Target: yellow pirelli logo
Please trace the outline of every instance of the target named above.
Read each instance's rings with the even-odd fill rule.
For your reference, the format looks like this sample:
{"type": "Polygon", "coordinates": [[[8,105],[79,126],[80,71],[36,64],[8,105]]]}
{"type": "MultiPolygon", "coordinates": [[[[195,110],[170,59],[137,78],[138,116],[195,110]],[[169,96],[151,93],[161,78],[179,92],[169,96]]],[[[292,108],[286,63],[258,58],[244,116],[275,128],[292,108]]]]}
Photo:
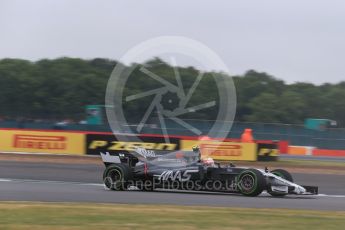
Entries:
{"type": "Polygon", "coordinates": [[[169,143],[160,143],[140,142],[132,142],[112,141],[110,142],[102,140],[94,140],[89,144],[88,149],[95,149],[107,147],[107,150],[111,151],[112,150],[121,150],[132,151],[139,147],[142,148],[153,150],[176,150],[177,144],[169,143]]]}

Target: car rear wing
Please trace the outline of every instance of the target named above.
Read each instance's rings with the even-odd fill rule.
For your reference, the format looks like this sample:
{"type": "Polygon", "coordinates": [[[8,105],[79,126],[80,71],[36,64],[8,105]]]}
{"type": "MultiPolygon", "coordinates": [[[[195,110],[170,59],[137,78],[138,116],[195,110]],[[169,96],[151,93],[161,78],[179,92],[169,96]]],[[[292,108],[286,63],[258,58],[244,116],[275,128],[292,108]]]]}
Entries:
{"type": "Polygon", "coordinates": [[[108,152],[104,153],[100,152],[101,157],[103,162],[106,163],[110,163],[108,164],[115,163],[121,163],[120,157],[118,156],[109,155],[111,154],[108,152]]]}
{"type": "Polygon", "coordinates": [[[101,157],[104,164],[107,166],[111,164],[125,164],[129,166],[130,167],[134,167],[138,160],[137,158],[128,153],[110,152],[104,152],[106,153],[100,152],[101,157]]]}

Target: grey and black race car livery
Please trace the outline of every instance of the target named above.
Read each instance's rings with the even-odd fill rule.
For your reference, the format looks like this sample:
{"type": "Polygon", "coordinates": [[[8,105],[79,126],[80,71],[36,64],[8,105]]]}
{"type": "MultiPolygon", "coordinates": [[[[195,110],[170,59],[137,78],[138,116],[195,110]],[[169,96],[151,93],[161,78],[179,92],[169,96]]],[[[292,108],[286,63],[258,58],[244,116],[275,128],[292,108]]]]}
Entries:
{"type": "Polygon", "coordinates": [[[318,194],[318,187],[314,186],[302,186],[294,183],[291,174],[285,170],[281,169],[277,169],[270,171],[267,169],[260,169],[237,167],[233,164],[223,165],[214,162],[211,158],[201,159],[201,154],[199,148],[195,147],[192,152],[176,152],[166,153],[158,155],[155,151],[138,148],[130,152],[112,153],[101,153],[102,159],[106,167],[103,174],[103,179],[105,187],[110,190],[126,190],[132,188],[143,190],[165,189],[194,190],[198,191],[221,192],[239,193],[248,196],[257,196],[266,191],[273,196],[281,197],[288,194],[305,195],[311,195],[318,194]]]}

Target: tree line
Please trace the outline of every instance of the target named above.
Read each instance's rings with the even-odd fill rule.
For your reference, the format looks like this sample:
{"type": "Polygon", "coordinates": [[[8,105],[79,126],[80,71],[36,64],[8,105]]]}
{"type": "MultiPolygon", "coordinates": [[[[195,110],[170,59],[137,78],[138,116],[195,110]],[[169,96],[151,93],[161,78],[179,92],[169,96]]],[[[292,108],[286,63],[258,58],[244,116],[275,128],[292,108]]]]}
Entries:
{"type": "MultiPolygon", "coordinates": [[[[68,119],[80,120],[85,118],[85,105],[104,104],[106,86],[113,69],[118,62],[113,60],[98,58],[90,60],[85,60],[77,58],[60,58],[52,60],[44,59],[34,62],[18,59],[0,59],[0,119],[18,119],[19,117],[37,119],[68,119]]],[[[345,126],[345,83],[316,85],[309,83],[300,82],[292,84],[287,84],[283,81],[266,73],[250,70],[242,75],[232,76],[237,92],[237,104],[236,121],[302,124],[306,118],[322,118],[336,120],[340,126],[345,126]]],[[[146,90],[151,90],[163,86],[140,70],[142,66],[173,84],[176,84],[174,68],[162,60],[156,58],[141,64],[133,64],[129,66],[123,66],[132,72],[124,91],[124,95],[134,95],[146,90]]],[[[199,88],[191,99],[191,103],[198,104],[219,98],[216,90],[211,90],[215,85],[213,78],[222,73],[212,72],[205,72],[203,78],[204,84],[200,84],[199,88]]],[[[124,114],[134,121],[137,121],[144,115],[137,111],[144,111],[153,99],[152,95],[142,100],[124,105],[124,114]]],[[[182,82],[187,91],[193,84],[200,71],[192,67],[178,67],[182,82]]],[[[186,115],[186,118],[201,119],[214,119],[216,115],[216,108],[201,110],[193,115],[186,115]]],[[[179,104],[170,103],[179,96],[169,93],[166,98],[162,98],[163,108],[172,110],[179,104]]]]}

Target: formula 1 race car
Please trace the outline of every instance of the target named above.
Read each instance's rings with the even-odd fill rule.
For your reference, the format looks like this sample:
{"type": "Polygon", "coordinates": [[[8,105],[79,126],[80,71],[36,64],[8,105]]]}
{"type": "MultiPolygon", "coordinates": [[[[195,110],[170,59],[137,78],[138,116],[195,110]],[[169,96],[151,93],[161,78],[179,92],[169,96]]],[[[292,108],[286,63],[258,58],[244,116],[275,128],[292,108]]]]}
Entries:
{"type": "Polygon", "coordinates": [[[285,170],[281,169],[277,169],[270,171],[266,168],[264,170],[251,168],[237,167],[231,163],[227,165],[223,165],[214,162],[211,158],[201,159],[201,154],[198,147],[193,147],[193,151],[187,152],[172,152],[167,154],[157,155],[155,151],[138,148],[131,152],[126,152],[113,154],[105,153],[101,153],[102,159],[106,167],[103,174],[103,181],[106,189],[113,190],[127,190],[133,188],[148,191],[156,189],[190,190],[199,191],[240,193],[246,196],[258,196],[264,191],[273,196],[282,197],[288,194],[305,195],[313,195],[318,194],[318,187],[314,186],[302,186],[294,183],[291,174],[285,170]]]}

